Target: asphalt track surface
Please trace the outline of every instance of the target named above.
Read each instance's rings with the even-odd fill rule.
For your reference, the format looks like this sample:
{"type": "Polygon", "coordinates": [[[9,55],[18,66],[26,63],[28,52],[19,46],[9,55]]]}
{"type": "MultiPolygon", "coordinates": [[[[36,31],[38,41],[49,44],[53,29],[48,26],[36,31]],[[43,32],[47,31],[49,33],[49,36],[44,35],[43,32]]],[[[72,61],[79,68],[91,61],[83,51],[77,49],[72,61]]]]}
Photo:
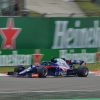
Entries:
{"type": "Polygon", "coordinates": [[[0,100],[28,100],[49,99],[57,99],[74,98],[100,98],[100,76],[97,76],[90,74],[87,78],[75,77],[56,78],[21,78],[7,77],[3,77],[5,76],[0,77],[0,100]]]}

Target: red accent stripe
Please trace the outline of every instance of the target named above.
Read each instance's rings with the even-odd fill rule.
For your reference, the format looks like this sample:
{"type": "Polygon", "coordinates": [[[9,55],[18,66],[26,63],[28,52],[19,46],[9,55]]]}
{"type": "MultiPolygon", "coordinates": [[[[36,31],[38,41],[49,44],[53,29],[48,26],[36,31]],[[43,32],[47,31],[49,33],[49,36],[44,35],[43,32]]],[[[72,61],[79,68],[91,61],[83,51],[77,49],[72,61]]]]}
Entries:
{"type": "Polygon", "coordinates": [[[54,66],[44,66],[44,68],[51,69],[49,68],[54,68],[54,66]]]}
{"type": "Polygon", "coordinates": [[[40,76],[37,74],[32,74],[33,79],[34,78],[40,76]]]}

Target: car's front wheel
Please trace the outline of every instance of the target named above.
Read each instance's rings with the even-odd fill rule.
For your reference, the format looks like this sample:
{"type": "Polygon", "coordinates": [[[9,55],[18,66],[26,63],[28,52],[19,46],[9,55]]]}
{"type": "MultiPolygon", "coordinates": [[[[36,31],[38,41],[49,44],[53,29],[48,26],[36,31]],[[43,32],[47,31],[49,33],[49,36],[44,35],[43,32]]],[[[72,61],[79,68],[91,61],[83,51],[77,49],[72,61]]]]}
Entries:
{"type": "Polygon", "coordinates": [[[48,74],[48,70],[46,68],[40,67],[38,68],[37,69],[37,73],[38,73],[40,78],[45,78],[48,74]]]}

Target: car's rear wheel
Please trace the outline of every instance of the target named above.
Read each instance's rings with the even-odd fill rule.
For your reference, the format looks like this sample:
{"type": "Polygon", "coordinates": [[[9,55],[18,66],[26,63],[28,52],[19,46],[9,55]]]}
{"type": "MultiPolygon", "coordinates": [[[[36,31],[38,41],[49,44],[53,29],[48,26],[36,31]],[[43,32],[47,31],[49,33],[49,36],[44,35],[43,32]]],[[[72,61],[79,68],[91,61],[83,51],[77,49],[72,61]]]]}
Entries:
{"type": "Polygon", "coordinates": [[[89,69],[87,67],[81,66],[77,69],[77,76],[80,77],[87,77],[89,73],[89,69]]]}

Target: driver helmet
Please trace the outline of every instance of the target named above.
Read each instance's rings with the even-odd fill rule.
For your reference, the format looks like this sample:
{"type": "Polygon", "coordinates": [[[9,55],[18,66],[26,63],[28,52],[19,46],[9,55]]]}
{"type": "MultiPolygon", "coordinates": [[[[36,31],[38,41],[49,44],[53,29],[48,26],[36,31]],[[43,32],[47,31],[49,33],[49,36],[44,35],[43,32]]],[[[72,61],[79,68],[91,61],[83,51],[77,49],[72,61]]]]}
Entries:
{"type": "Polygon", "coordinates": [[[57,63],[57,61],[54,57],[53,59],[52,57],[51,62],[56,63],[57,63]]]}
{"type": "Polygon", "coordinates": [[[60,58],[63,59],[65,61],[67,60],[64,58],[60,58]]]}

